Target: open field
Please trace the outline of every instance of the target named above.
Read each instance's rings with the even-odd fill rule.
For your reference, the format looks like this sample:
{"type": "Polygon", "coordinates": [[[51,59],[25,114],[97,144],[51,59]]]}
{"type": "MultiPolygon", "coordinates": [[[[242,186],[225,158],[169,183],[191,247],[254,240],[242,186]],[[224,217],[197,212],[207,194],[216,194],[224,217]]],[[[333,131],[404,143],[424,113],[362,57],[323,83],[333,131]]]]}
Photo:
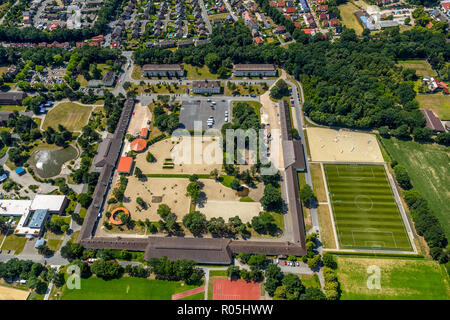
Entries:
{"type": "Polygon", "coordinates": [[[433,70],[428,62],[424,60],[399,60],[397,64],[401,66],[405,69],[412,69],[416,70],[417,77],[418,76],[435,76],[437,75],[435,71],[433,70]]]}
{"type": "Polygon", "coordinates": [[[29,291],[21,290],[9,287],[4,286],[0,286],[0,301],[9,300],[27,300],[28,297],[30,293],[29,291]]]}
{"type": "Polygon", "coordinates": [[[59,104],[50,110],[46,116],[43,125],[43,129],[47,129],[50,126],[57,129],[59,123],[65,127],[70,131],[80,131],[83,126],[87,124],[89,116],[91,112],[92,108],[87,106],[83,106],[75,103],[69,102],[65,102],[59,104]]]}
{"type": "Polygon", "coordinates": [[[383,166],[369,165],[333,165],[329,164],[324,166],[333,212],[338,239],[341,248],[387,249],[408,251],[412,249],[401,215],[396,203],[383,166]]]}
{"type": "Polygon", "coordinates": [[[193,80],[198,80],[203,79],[201,80],[208,79],[218,79],[218,75],[216,74],[212,74],[209,70],[209,68],[205,65],[202,67],[198,67],[187,64],[183,64],[187,78],[193,80]]]}
{"type": "Polygon", "coordinates": [[[223,154],[221,145],[218,139],[213,140],[211,137],[188,137],[184,136],[179,139],[174,138],[175,142],[170,139],[165,139],[149,146],[146,152],[141,153],[136,156],[136,166],[140,168],[145,174],[161,173],[174,174],[184,173],[191,174],[209,174],[214,169],[221,171],[223,154]],[[150,163],[146,161],[146,156],[148,150],[156,157],[156,162],[150,163]],[[172,169],[163,169],[164,163],[168,161],[165,159],[172,159],[174,166],[172,169]],[[200,147],[199,149],[194,149],[196,145],[200,147]]]}
{"type": "Polygon", "coordinates": [[[329,208],[327,204],[317,206],[317,213],[319,222],[321,239],[323,244],[323,247],[329,249],[335,249],[336,245],[331,217],[329,212],[329,208]]]}
{"type": "Polygon", "coordinates": [[[130,176],[128,185],[125,194],[124,204],[127,209],[129,209],[132,219],[145,221],[147,218],[151,221],[157,221],[161,218],[157,213],[158,206],[163,203],[168,205],[171,209],[173,213],[177,215],[177,219],[181,221],[182,217],[189,212],[190,198],[186,197],[186,188],[189,183],[189,179],[175,178],[168,179],[166,178],[148,178],[147,181],[139,181],[135,176],[130,176]],[[136,197],[140,197],[146,202],[146,208],[142,209],[136,202],[136,197]],[[161,197],[161,200],[156,198],[161,197]]]}
{"type": "Polygon", "coordinates": [[[434,261],[422,260],[415,260],[358,258],[338,256],[338,268],[337,272],[342,291],[341,299],[346,300],[372,299],[383,300],[399,300],[406,299],[411,300],[415,299],[436,300],[450,299],[450,290],[448,276],[443,267],[434,261]],[[367,280],[370,275],[367,271],[368,266],[378,266],[380,269],[380,289],[369,289],[367,286],[367,280]]]}
{"type": "Polygon", "coordinates": [[[348,28],[354,29],[357,34],[360,35],[362,34],[363,28],[354,14],[354,12],[359,10],[353,3],[349,2],[345,3],[347,4],[339,5],[338,8],[340,12],[343,24],[345,26],[348,28]]]}
{"type": "Polygon", "coordinates": [[[130,123],[128,127],[127,133],[133,135],[133,136],[137,136],[139,135],[142,128],[148,128],[147,121],[148,121],[152,119],[152,114],[147,106],[142,106],[141,103],[137,103],[135,107],[133,114],[130,120],[130,123]]]}
{"type": "Polygon", "coordinates": [[[65,287],[60,300],[171,300],[172,295],[178,293],[195,288],[197,286],[183,285],[179,282],[160,280],[152,280],[141,278],[124,277],[119,279],[115,279],[107,281],[97,278],[92,277],[87,279],[81,279],[81,290],[70,290],[65,287]]]}
{"type": "Polygon", "coordinates": [[[417,94],[416,98],[421,108],[434,110],[438,115],[441,120],[450,120],[450,96],[441,94],[417,94]]]}
{"type": "Polygon", "coordinates": [[[375,135],[366,133],[357,132],[346,130],[337,130],[325,128],[317,128],[307,128],[307,133],[311,156],[311,161],[330,162],[351,162],[374,163],[383,163],[384,161],[375,135]]]}
{"type": "Polygon", "coordinates": [[[423,144],[413,141],[405,141],[391,138],[389,139],[382,139],[383,144],[390,155],[394,159],[400,164],[404,166],[407,170],[414,188],[421,192],[428,201],[431,209],[439,220],[443,227],[448,238],[450,238],[450,185],[447,180],[450,175],[450,152],[448,147],[436,144],[423,144]]]}
{"type": "MultiPolygon", "coordinates": [[[[15,255],[20,254],[24,247],[26,243],[26,238],[21,236],[13,235],[15,234],[11,234],[6,237],[6,238],[1,249],[4,250],[9,250],[13,251],[15,255]]],[[[0,238],[2,242],[3,240],[3,236],[0,238]]]]}
{"type": "Polygon", "coordinates": [[[321,164],[310,164],[309,169],[310,167],[311,177],[313,185],[314,194],[316,195],[318,202],[326,202],[327,200],[326,193],[322,172],[320,165],[321,164]]]}
{"type": "Polygon", "coordinates": [[[226,221],[232,217],[239,216],[243,223],[251,222],[252,218],[262,212],[263,208],[259,202],[249,202],[231,201],[227,201],[209,200],[201,207],[197,205],[197,210],[205,214],[208,220],[214,217],[222,217],[226,221]]]}

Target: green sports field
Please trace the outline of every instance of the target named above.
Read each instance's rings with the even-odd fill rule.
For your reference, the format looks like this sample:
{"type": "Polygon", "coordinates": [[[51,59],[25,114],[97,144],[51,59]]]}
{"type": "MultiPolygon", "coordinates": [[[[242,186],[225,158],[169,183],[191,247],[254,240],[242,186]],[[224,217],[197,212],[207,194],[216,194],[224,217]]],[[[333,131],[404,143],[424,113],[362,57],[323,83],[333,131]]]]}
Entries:
{"type": "Polygon", "coordinates": [[[324,166],[330,199],[332,207],[339,244],[341,249],[382,249],[411,251],[412,249],[400,212],[396,204],[395,199],[385,172],[384,166],[378,165],[336,165],[326,164],[324,166]]]}
{"type": "Polygon", "coordinates": [[[180,282],[160,280],[152,280],[141,278],[123,277],[119,279],[110,280],[106,281],[99,278],[92,277],[87,279],[81,279],[81,289],[77,290],[70,290],[65,287],[60,300],[171,300],[172,295],[178,293],[198,287],[187,285],[182,286],[180,282]]]}
{"type": "Polygon", "coordinates": [[[428,260],[379,258],[362,258],[339,256],[337,261],[338,265],[337,273],[342,292],[341,300],[440,300],[450,300],[450,291],[449,278],[444,267],[435,261],[428,260]],[[368,273],[369,267],[375,267],[379,270],[380,280],[380,288],[369,288],[367,282],[373,271],[368,273]]]}

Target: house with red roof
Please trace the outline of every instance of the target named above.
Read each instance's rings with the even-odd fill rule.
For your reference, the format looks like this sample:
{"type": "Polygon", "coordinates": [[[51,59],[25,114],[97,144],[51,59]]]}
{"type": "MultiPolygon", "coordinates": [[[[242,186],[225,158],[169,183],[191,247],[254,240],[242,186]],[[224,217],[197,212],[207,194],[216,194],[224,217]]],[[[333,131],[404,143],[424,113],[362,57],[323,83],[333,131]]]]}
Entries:
{"type": "Polygon", "coordinates": [[[326,13],[322,13],[319,15],[319,19],[322,20],[326,20],[327,18],[327,14],[326,13]]]}
{"type": "Polygon", "coordinates": [[[335,18],[333,19],[331,19],[330,22],[330,26],[335,27],[339,25],[339,20],[335,18]]]}
{"type": "Polygon", "coordinates": [[[295,23],[294,21],[294,25],[296,28],[300,28],[301,27],[301,23],[297,21],[295,23]]]}
{"type": "Polygon", "coordinates": [[[306,34],[313,34],[311,33],[315,30],[313,29],[302,29],[302,31],[306,34]]]}
{"type": "Polygon", "coordinates": [[[329,21],[327,20],[323,20],[322,22],[322,26],[325,27],[329,27],[329,21]]]}
{"type": "Polygon", "coordinates": [[[286,7],[284,10],[285,13],[287,14],[291,14],[295,12],[296,11],[296,7],[286,7]]]}
{"type": "Polygon", "coordinates": [[[315,0],[315,4],[318,5],[326,3],[326,0],[315,0]]]}
{"type": "Polygon", "coordinates": [[[318,9],[318,11],[325,12],[329,11],[328,10],[328,5],[320,5],[318,9]]]}
{"type": "Polygon", "coordinates": [[[269,4],[270,7],[276,7],[277,6],[277,2],[275,1],[270,1],[269,4]]]}
{"type": "Polygon", "coordinates": [[[117,168],[117,172],[119,173],[130,174],[133,164],[133,158],[131,157],[121,157],[117,168]]]}
{"type": "Polygon", "coordinates": [[[258,36],[253,39],[256,44],[259,45],[263,44],[264,42],[264,40],[260,37],[258,36]]]}
{"type": "Polygon", "coordinates": [[[278,2],[277,3],[277,7],[285,7],[285,1],[280,1],[278,2]]]}
{"type": "Polygon", "coordinates": [[[286,30],[287,29],[283,26],[279,26],[272,32],[276,34],[281,34],[285,32],[286,30]]]}

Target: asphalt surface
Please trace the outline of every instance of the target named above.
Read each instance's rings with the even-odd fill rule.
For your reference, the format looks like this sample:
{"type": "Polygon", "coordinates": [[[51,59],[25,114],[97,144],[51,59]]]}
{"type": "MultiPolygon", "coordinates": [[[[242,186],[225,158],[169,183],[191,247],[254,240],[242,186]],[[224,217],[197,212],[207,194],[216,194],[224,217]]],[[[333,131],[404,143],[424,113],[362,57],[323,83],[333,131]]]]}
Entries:
{"type": "Polygon", "coordinates": [[[214,104],[205,100],[194,100],[196,98],[182,101],[180,115],[180,129],[195,130],[220,129],[225,123],[225,112],[228,111],[228,122],[231,122],[231,100],[219,101],[214,104]],[[210,117],[214,117],[214,122],[212,126],[208,128],[207,121],[210,117]],[[196,128],[199,124],[200,121],[201,126],[200,128],[196,128]]]}

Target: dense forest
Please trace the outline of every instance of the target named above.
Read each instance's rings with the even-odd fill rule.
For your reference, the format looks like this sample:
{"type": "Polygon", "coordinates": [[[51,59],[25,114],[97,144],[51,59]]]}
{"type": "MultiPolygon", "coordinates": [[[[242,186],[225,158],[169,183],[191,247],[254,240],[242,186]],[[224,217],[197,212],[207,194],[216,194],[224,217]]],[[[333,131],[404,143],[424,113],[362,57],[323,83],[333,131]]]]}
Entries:
{"type": "Polygon", "coordinates": [[[156,48],[138,50],[134,54],[135,62],[140,65],[147,63],[187,63],[199,66],[204,64],[206,55],[213,52],[220,57],[224,66],[229,67],[230,61],[234,63],[273,63],[282,67],[302,82],[306,96],[304,111],[312,120],[325,125],[361,128],[366,129],[387,126],[392,129],[406,124],[411,133],[415,127],[424,127],[425,121],[418,107],[408,73],[396,66],[397,59],[427,59],[435,69],[441,69],[450,58],[450,44],[445,42],[445,35],[419,27],[400,33],[397,27],[379,33],[374,36],[369,35],[358,38],[353,30],[344,30],[339,40],[331,42],[319,33],[312,37],[296,30],[294,36],[298,42],[286,48],[272,45],[255,46],[248,28],[242,22],[231,25],[224,25],[214,28],[211,43],[206,45],[173,51],[156,48]]]}

